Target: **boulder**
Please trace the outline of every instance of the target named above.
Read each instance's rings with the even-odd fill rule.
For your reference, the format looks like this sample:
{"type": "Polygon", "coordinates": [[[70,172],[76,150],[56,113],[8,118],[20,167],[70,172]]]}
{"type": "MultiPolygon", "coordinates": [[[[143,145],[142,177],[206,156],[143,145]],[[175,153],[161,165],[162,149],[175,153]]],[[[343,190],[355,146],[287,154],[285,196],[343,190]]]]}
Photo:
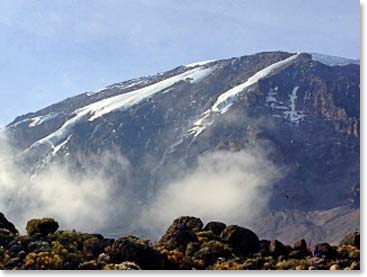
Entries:
{"type": "Polygon", "coordinates": [[[204,231],[210,231],[214,234],[218,236],[219,236],[226,227],[226,225],[224,223],[212,221],[213,222],[206,223],[208,224],[204,227],[204,231]]]}
{"type": "Polygon", "coordinates": [[[173,245],[172,246],[175,248],[185,251],[188,243],[193,242],[198,242],[198,239],[195,233],[203,229],[202,228],[203,224],[199,218],[191,217],[181,217],[175,220],[171,226],[167,230],[165,234],[161,237],[160,243],[173,245]]]}
{"type": "Polygon", "coordinates": [[[26,230],[28,235],[30,235],[30,236],[34,234],[39,233],[44,236],[48,235],[49,234],[53,234],[58,229],[59,225],[54,219],[50,218],[44,218],[42,219],[33,219],[27,222],[26,230]]]}
{"type": "Polygon", "coordinates": [[[170,240],[173,234],[174,234],[179,230],[189,230],[195,232],[202,230],[203,225],[202,221],[198,218],[194,217],[185,216],[175,219],[174,221],[169,227],[166,232],[162,237],[160,241],[165,242],[170,240]]]}
{"type": "Polygon", "coordinates": [[[156,250],[152,248],[149,244],[149,242],[141,240],[136,237],[130,236],[117,239],[113,244],[111,248],[111,253],[108,253],[110,257],[112,262],[117,264],[126,261],[130,261],[135,263],[143,269],[148,269],[146,270],[155,269],[164,269],[167,265],[167,261],[166,257],[156,250]]]}
{"type": "Polygon", "coordinates": [[[270,255],[274,257],[284,256],[288,256],[289,252],[290,252],[289,250],[284,244],[277,240],[273,240],[270,242],[269,249],[270,255]]]}
{"type": "Polygon", "coordinates": [[[221,235],[222,239],[230,244],[236,254],[241,255],[247,255],[251,253],[254,253],[258,251],[260,246],[259,239],[256,234],[252,231],[246,228],[235,225],[230,225],[224,229],[221,235]]]}
{"type": "Polygon", "coordinates": [[[294,244],[293,249],[296,250],[300,250],[307,251],[307,244],[305,240],[303,239],[299,240],[297,240],[294,244]]]}
{"type": "Polygon", "coordinates": [[[269,245],[270,247],[270,241],[268,240],[260,240],[260,242],[259,253],[263,256],[270,256],[269,245]]]}
{"type": "Polygon", "coordinates": [[[0,229],[0,246],[2,246],[6,248],[11,241],[15,238],[15,234],[11,232],[7,229],[0,229]]]}
{"type": "Polygon", "coordinates": [[[13,241],[13,242],[9,244],[9,252],[13,255],[15,255],[21,251],[24,251],[25,250],[21,243],[17,241],[13,241]]]}
{"type": "Polygon", "coordinates": [[[185,253],[186,256],[188,257],[192,257],[196,252],[200,250],[200,243],[196,242],[190,242],[187,246],[185,253]]]}
{"type": "Polygon", "coordinates": [[[201,249],[194,254],[196,260],[202,260],[206,267],[207,266],[213,264],[219,259],[217,258],[226,258],[231,256],[231,250],[227,245],[223,243],[218,241],[213,240],[202,244],[201,249]]]}
{"type": "Polygon", "coordinates": [[[308,251],[302,250],[294,250],[290,252],[288,256],[290,260],[291,259],[303,259],[307,257],[308,255],[309,257],[309,255],[308,251]]]}
{"type": "Polygon", "coordinates": [[[5,229],[12,233],[19,233],[17,229],[15,228],[14,224],[8,221],[3,213],[0,212],[0,229],[5,229]]]}
{"type": "Polygon", "coordinates": [[[28,253],[31,253],[50,252],[52,251],[51,245],[46,241],[33,241],[29,243],[27,249],[28,253]]]}
{"type": "Polygon", "coordinates": [[[15,257],[10,259],[6,262],[5,267],[7,269],[17,269],[15,268],[20,267],[23,262],[23,260],[22,259],[18,257],[15,257]]]}
{"type": "Polygon", "coordinates": [[[313,252],[315,257],[320,257],[324,256],[327,258],[332,259],[336,257],[337,256],[337,252],[330,244],[326,243],[322,243],[315,245],[314,250],[313,252]]]}
{"type": "Polygon", "coordinates": [[[342,240],[341,239],[340,245],[351,245],[357,247],[359,250],[360,248],[360,233],[358,232],[353,232],[355,233],[350,233],[346,234],[342,240]]]}

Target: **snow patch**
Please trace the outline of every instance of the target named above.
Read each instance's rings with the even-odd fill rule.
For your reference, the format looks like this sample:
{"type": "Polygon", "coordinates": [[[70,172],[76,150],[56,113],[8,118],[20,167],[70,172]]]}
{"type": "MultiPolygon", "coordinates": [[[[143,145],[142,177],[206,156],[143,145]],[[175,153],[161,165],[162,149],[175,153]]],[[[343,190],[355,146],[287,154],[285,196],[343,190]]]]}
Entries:
{"type": "Polygon", "coordinates": [[[57,113],[52,113],[45,115],[31,118],[31,123],[27,126],[30,127],[35,127],[40,125],[52,119],[56,118],[59,114],[57,113]]]}
{"type": "Polygon", "coordinates": [[[183,81],[194,83],[198,82],[209,75],[216,67],[202,68],[198,67],[182,73],[145,87],[119,95],[104,99],[88,105],[73,112],[73,117],[65,122],[59,129],[31,145],[26,151],[28,151],[34,147],[39,145],[46,144],[52,149],[54,149],[56,145],[67,138],[73,127],[81,121],[92,121],[114,111],[121,111],[129,109],[131,107],[149,99],[157,93],[163,91],[177,83],[183,81]]]}
{"type": "Polygon", "coordinates": [[[236,101],[241,93],[246,89],[258,82],[260,80],[271,75],[276,71],[285,66],[289,64],[298,58],[299,54],[295,54],[281,61],[275,63],[261,70],[249,78],[246,82],[239,85],[227,91],[219,96],[217,100],[212,107],[211,110],[215,112],[219,112],[222,114],[228,111],[228,110],[236,101]]]}
{"type": "Polygon", "coordinates": [[[290,106],[289,107],[289,111],[284,111],[283,113],[287,119],[288,119],[292,122],[290,123],[294,123],[298,124],[300,119],[304,117],[304,115],[302,111],[297,111],[296,107],[297,97],[298,99],[297,93],[299,89],[299,87],[297,86],[293,88],[292,92],[289,96],[289,102],[290,106]]]}
{"type": "MultiPolygon", "coordinates": [[[[288,105],[287,105],[280,101],[278,101],[276,97],[278,89],[270,89],[265,96],[265,106],[272,109],[272,117],[283,118],[290,121],[291,123],[298,124],[301,118],[305,116],[304,112],[296,109],[297,103],[299,86],[295,86],[292,90],[291,94],[289,96],[288,105]]],[[[306,96],[307,94],[309,92],[306,92],[306,96]]]]}
{"type": "Polygon", "coordinates": [[[125,110],[139,103],[152,97],[156,93],[164,90],[181,81],[189,81],[190,83],[194,83],[198,82],[209,75],[214,69],[214,67],[209,68],[196,68],[177,75],[153,84],[140,89],[136,90],[112,97],[93,103],[76,111],[77,115],[84,115],[88,114],[92,115],[89,119],[90,122],[104,115],[117,110],[125,110]]]}
{"type": "Polygon", "coordinates": [[[196,137],[201,134],[204,130],[214,122],[216,116],[226,113],[230,108],[238,99],[241,94],[246,90],[263,78],[271,76],[275,72],[280,69],[290,64],[297,59],[300,54],[298,53],[264,68],[253,75],[245,82],[221,94],[211,108],[203,113],[200,119],[195,122],[193,127],[189,130],[189,134],[193,135],[196,137]]]}
{"type": "Polygon", "coordinates": [[[67,137],[63,142],[56,146],[54,146],[52,155],[55,156],[69,141],[72,136],[73,135],[71,135],[67,137]]]}

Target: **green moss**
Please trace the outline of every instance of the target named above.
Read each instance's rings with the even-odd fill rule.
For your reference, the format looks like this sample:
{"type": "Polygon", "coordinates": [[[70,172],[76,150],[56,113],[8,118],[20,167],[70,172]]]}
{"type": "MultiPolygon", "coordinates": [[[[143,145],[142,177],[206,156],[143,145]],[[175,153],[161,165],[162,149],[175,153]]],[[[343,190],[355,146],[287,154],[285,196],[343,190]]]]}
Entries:
{"type": "Polygon", "coordinates": [[[33,235],[37,233],[39,233],[45,236],[49,234],[52,234],[58,229],[59,225],[54,219],[50,218],[45,218],[41,219],[33,219],[27,222],[26,230],[28,235],[33,235]]]}

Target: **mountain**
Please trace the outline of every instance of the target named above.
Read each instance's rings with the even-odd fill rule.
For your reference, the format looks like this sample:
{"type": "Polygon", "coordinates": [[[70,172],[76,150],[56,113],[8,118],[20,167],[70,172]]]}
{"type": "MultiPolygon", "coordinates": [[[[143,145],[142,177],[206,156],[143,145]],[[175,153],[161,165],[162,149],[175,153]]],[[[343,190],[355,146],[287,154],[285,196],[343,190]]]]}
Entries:
{"type": "MultiPolygon", "coordinates": [[[[262,187],[263,192],[252,197],[267,197],[260,216],[250,223],[262,237],[280,237],[285,241],[300,237],[317,241],[322,240],[336,241],[346,232],[359,228],[359,182],[360,166],[359,162],[360,140],[360,67],[357,61],[318,54],[275,52],[265,52],[236,58],[195,63],[150,76],[113,84],[97,91],[83,93],[35,112],[18,117],[3,130],[11,143],[18,150],[17,163],[33,177],[56,163],[66,163],[75,171],[82,171],[89,167],[91,154],[99,158],[106,151],[124,157],[129,165],[128,198],[134,200],[128,207],[139,206],[145,209],[147,203],[164,189],[166,184],[175,180],[185,179],[185,173],[194,171],[202,162],[202,157],[211,153],[242,153],[248,151],[259,151],[261,158],[256,160],[243,182],[254,183],[259,178],[265,178],[271,186],[262,187]],[[274,167],[277,173],[268,178],[270,167],[274,167]]],[[[118,167],[111,166],[110,173],[119,175],[113,181],[118,185],[126,186],[125,175],[119,173],[118,167]]],[[[243,213],[243,217],[259,207],[251,204],[243,213]]],[[[224,170],[222,164],[218,171],[231,172],[232,166],[224,170]]],[[[208,195],[200,196],[207,199],[214,193],[209,187],[208,195]]],[[[130,226],[129,219],[124,219],[125,227],[130,226]]],[[[244,206],[239,206],[239,215],[244,206]]],[[[212,202],[221,201],[214,197],[212,202]]],[[[228,183],[232,176],[229,172],[228,183]]],[[[177,189],[176,194],[182,193],[177,189]]]]}

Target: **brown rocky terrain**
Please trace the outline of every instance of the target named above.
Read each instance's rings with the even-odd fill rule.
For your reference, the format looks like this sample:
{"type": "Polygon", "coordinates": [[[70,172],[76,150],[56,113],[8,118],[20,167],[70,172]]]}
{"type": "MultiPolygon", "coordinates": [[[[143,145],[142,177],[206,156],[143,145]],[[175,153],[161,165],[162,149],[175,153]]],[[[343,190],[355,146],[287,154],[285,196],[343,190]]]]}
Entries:
{"type": "Polygon", "coordinates": [[[193,269],[206,270],[360,270],[360,233],[352,233],[346,234],[343,240],[338,244],[319,243],[311,247],[305,239],[298,239],[291,245],[284,244],[278,240],[262,240],[252,230],[236,225],[227,226],[220,222],[209,222],[205,226],[199,218],[185,216],[176,219],[158,242],[154,242],[133,236],[126,236],[115,239],[106,238],[100,234],[90,234],[73,231],[58,230],[59,224],[51,218],[35,219],[29,221],[26,228],[27,235],[20,235],[13,225],[0,212],[0,269],[5,270],[154,270],[189,270],[193,269]]]}

